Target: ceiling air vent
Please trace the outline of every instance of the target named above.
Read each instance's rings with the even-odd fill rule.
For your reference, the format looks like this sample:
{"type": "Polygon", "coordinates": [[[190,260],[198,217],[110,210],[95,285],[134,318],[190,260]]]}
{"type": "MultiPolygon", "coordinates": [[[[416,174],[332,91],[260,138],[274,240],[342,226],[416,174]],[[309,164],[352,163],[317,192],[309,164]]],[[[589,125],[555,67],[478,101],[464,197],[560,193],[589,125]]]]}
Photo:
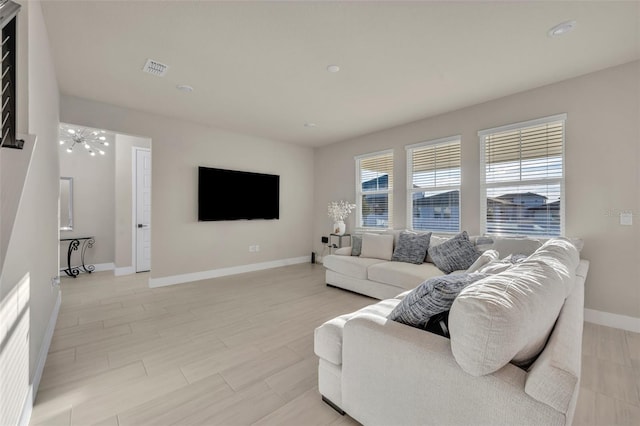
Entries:
{"type": "Polygon", "coordinates": [[[156,76],[163,77],[166,73],[168,69],[168,65],[159,62],[148,58],[143,68],[143,71],[156,76]]]}

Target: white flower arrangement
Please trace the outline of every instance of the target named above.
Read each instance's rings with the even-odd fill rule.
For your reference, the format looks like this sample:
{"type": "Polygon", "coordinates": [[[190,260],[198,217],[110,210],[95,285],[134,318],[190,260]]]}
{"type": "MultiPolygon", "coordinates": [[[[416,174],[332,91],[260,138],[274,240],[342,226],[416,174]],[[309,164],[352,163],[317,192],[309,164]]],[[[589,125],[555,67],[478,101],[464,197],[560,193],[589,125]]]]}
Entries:
{"type": "Polygon", "coordinates": [[[328,216],[332,218],[334,222],[343,221],[348,217],[352,210],[356,208],[356,204],[351,204],[343,200],[338,201],[333,201],[328,204],[328,216]]]}

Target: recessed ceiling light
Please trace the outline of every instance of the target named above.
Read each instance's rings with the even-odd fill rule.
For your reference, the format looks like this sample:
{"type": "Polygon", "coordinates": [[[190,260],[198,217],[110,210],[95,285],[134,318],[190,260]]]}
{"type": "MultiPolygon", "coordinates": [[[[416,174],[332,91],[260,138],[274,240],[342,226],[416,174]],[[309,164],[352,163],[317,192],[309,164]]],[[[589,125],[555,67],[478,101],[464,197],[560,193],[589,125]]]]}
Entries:
{"type": "Polygon", "coordinates": [[[304,125],[304,127],[310,128],[314,128],[317,127],[317,124],[312,122],[305,122],[304,125]]]}
{"type": "Polygon", "coordinates": [[[177,85],[176,88],[181,91],[184,92],[188,93],[193,91],[194,90],[192,86],[186,85],[180,84],[182,85],[177,85]]]}
{"type": "Polygon", "coordinates": [[[327,71],[332,73],[336,73],[340,71],[340,67],[337,65],[331,65],[327,66],[327,71]]]}
{"type": "Polygon", "coordinates": [[[575,20],[571,20],[559,24],[553,27],[547,32],[550,37],[558,37],[572,31],[576,27],[577,23],[575,20]]]}

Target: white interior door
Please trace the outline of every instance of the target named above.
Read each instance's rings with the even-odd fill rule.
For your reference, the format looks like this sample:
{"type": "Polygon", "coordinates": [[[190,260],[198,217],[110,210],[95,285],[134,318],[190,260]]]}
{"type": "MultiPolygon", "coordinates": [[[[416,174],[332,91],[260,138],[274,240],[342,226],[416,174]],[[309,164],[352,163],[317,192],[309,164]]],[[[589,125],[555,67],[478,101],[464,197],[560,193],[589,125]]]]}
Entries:
{"type": "Polygon", "coordinates": [[[136,272],[149,271],[151,264],[151,251],[150,246],[151,234],[151,152],[147,149],[136,149],[136,211],[135,215],[136,219],[135,227],[136,231],[136,272]]]}

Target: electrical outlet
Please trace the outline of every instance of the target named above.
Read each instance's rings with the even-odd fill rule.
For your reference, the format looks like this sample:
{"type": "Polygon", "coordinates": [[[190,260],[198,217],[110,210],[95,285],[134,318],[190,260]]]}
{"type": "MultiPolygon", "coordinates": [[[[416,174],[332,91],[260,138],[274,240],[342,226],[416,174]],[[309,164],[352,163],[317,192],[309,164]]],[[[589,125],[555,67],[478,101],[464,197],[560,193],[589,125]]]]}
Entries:
{"type": "Polygon", "coordinates": [[[250,245],[249,248],[249,252],[255,252],[255,247],[254,245],[250,245]]]}
{"type": "Polygon", "coordinates": [[[260,247],[259,245],[255,245],[255,251],[258,252],[260,251],[260,247]]]}
{"type": "Polygon", "coordinates": [[[329,241],[328,237],[324,236],[321,237],[321,242],[326,244],[326,243],[330,242],[329,241]]]}

